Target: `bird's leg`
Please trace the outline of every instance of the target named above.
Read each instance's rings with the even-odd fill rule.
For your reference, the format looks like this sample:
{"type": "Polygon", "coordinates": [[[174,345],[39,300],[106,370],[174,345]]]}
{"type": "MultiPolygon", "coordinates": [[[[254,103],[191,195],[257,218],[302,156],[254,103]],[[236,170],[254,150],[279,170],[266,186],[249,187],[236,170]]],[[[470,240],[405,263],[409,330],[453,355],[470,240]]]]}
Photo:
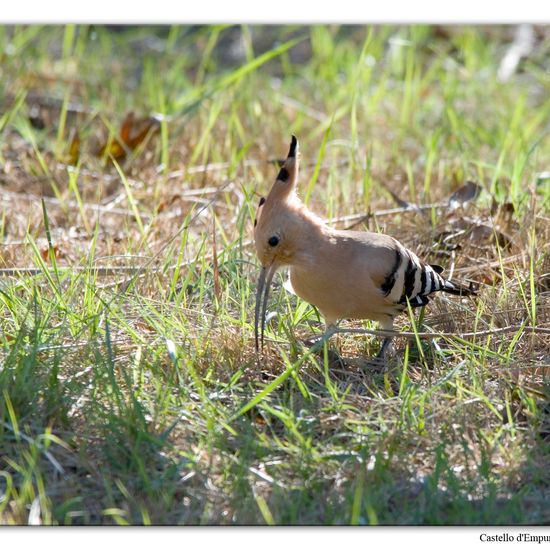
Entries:
{"type": "Polygon", "coordinates": [[[320,341],[328,342],[328,341],[337,331],[337,327],[335,322],[327,322],[324,334],[321,337],[320,341]]]}
{"type": "MultiPolygon", "coordinates": [[[[395,352],[395,347],[393,343],[393,336],[386,336],[383,341],[379,352],[376,357],[379,359],[383,360],[387,359],[392,356],[395,352]]],[[[393,330],[393,317],[387,321],[380,323],[382,330],[393,330]]]]}
{"type": "Polygon", "coordinates": [[[383,341],[379,352],[376,357],[380,359],[384,360],[392,356],[395,351],[395,347],[393,343],[393,337],[386,337],[383,341]]]}
{"type": "Polygon", "coordinates": [[[328,341],[337,331],[337,325],[333,322],[327,322],[325,326],[325,332],[319,336],[314,337],[304,341],[303,342],[306,347],[310,348],[321,343],[321,342],[328,341]]]}

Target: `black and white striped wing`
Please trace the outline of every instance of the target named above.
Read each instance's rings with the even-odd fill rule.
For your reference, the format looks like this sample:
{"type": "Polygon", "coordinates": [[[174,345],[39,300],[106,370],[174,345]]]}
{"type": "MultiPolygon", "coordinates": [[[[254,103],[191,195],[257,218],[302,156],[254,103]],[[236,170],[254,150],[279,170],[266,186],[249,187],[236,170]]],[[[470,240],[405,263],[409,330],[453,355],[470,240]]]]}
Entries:
{"type": "Polygon", "coordinates": [[[439,274],[442,270],[441,266],[424,264],[414,253],[404,247],[400,246],[395,249],[395,260],[392,269],[381,286],[382,290],[389,301],[406,306],[407,298],[412,308],[426,305],[429,301],[428,297],[431,293],[442,290],[446,290],[447,282],[439,274]]]}

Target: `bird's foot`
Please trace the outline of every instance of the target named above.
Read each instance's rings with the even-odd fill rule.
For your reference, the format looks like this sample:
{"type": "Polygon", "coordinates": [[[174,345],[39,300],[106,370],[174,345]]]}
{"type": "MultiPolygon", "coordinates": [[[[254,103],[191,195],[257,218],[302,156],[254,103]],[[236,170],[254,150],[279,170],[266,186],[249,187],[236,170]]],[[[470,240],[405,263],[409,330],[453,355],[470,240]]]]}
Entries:
{"type": "Polygon", "coordinates": [[[389,338],[385,338],[383,342],[379,352],[375,358],[380,361],[385,362],[395,355],[396,350],[392,340],[392,338],[387,337],[389,338]]]}
{"type": "Polygon", "coordinates": [[[311,348],[317,345],[320,345],[321,340],[323,339],[323,335],[320,336],[306,339],[301,341],[304,346],[308,348],[311,348]]]}

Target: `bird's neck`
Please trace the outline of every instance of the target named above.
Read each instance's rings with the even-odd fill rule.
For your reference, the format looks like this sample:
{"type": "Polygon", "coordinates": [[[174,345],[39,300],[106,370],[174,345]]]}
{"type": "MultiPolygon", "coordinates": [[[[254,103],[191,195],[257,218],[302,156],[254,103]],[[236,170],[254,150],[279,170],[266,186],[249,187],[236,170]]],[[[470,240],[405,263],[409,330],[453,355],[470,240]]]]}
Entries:
{"type": "Polygon", "coordinates": [[[326,245],[330,242],[333,231],[322,219],[310,210],[297,197],[292,206],[294,221],[294,231],[293,229],[295,248],[291,265],[307,269],[314,269],[319,260],[319,256],[324,254],[327,249],[326,245]]]}

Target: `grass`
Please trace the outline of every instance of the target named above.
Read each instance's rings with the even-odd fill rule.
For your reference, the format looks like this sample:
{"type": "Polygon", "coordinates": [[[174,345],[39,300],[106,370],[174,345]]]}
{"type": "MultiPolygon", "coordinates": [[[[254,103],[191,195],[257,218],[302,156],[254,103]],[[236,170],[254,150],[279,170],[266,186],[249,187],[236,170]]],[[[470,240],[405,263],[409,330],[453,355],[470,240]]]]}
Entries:
{"type": "MultiPolygon", "coordinates": [[[[0,342],[0,524],[422,524],[548,524],[549,409],[549,120],[548,30],[537,28],[536,47],[506,82],[498,80],[498,67],[513,39],[512,27],[339,27],[335,26],[126,28],[17,26],[0,28],[0,342]],[[378,338],[345,333],[332,338],[347,362],[344,368],[305,350],[299,341],[322,329],[317,311],[284,291],[278,275],[269,308],[265,355],[254,353],[253,312],[257,264],[251,239],[256,203],[270,188],[292,132],[300,138],[302,157],[300,189],[312,208],[339,226],[386,231],[458,280],[475,281],[480,287],[478,299],[435,298],[419,318],[399,317],[400,330],[417,332],[416,339],[400,339],[398,357],[381,368],[368,360],[379,348],[378,338]],[[477,199],[451,205],[447,199],[470,179],[482,189],[477,199]],[[132,148],[120,135],[140,133],[139,123],[146,129],[132,148]],[[417,335],[423,332],[452,333],[425,341],[417,335]]],[[[345,328],[375,327],[350,320],[345,328]]]]}

